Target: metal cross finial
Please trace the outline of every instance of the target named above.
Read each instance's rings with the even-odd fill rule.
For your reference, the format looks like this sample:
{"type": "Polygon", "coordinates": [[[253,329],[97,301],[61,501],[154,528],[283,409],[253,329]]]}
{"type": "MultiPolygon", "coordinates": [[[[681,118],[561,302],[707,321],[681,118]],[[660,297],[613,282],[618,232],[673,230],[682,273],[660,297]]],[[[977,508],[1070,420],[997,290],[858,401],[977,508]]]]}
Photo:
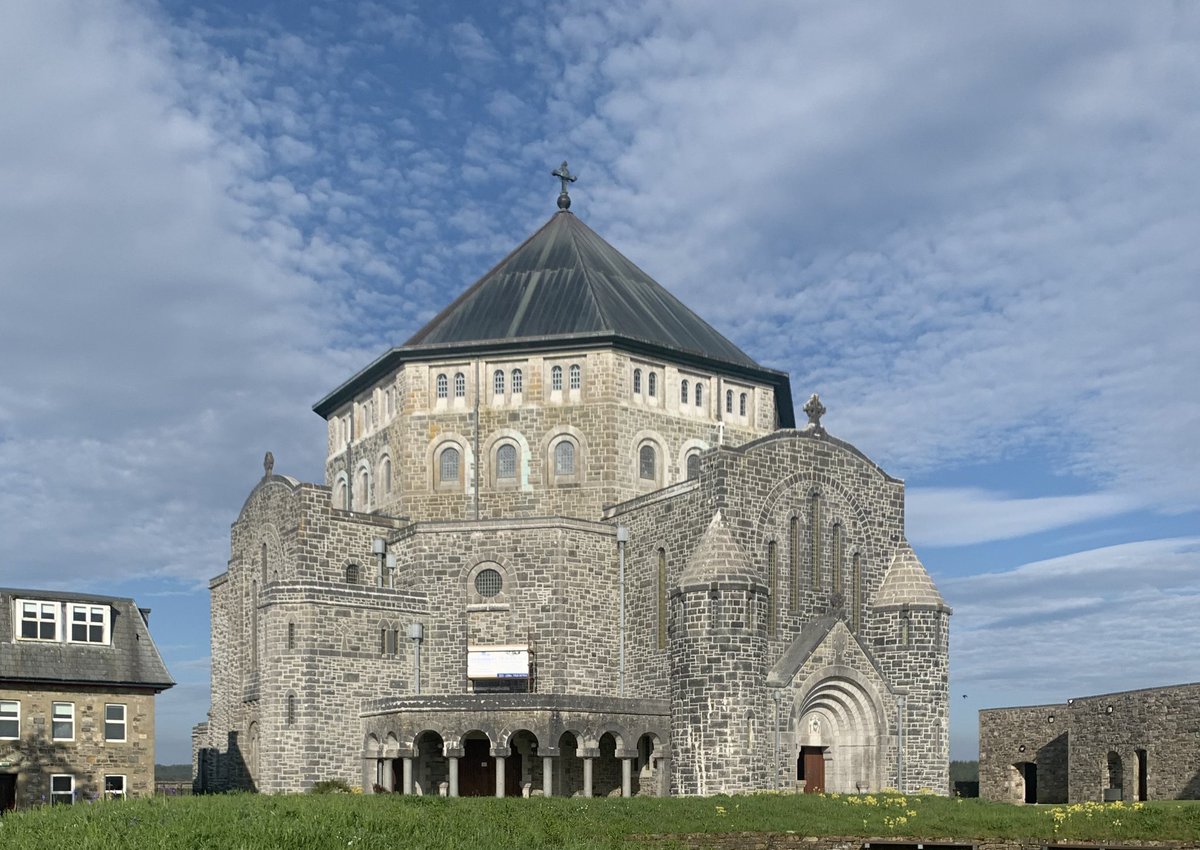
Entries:
{"type": "Polygon", "coordinates": [[[564,160],[559,168],[552,172],[552,176],[558,177],[561,182],[561,190],[557,200],[558,207],[563,210],[567,210],[570,205],[570,200],[568,192],[568,184],[577,181],[577,175],[571,175],[569,171],[567,161],[564,160]]]}
{"type": "Polygon", "coordinates": [[[804,411],[808,417],[809,421],[808,428],[812,430],[820,430],[822,427],[819,419],[827,412],[825,407],[821,402],[818,395],[814,392],[803,408],[804,411]]]}

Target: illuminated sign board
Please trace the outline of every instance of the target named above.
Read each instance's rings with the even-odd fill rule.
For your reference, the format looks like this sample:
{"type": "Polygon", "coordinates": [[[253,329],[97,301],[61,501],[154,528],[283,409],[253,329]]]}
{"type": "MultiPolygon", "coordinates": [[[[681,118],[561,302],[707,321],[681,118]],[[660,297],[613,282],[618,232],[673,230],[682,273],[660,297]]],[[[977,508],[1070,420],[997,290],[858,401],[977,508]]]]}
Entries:
{"type": "Polygon", "coordinates": [[[526,646],[494,646],[483,648],[468,648],[467,659],[467,674],[469,679],[488,679],[529,678],[529,652],[526,646]]]}

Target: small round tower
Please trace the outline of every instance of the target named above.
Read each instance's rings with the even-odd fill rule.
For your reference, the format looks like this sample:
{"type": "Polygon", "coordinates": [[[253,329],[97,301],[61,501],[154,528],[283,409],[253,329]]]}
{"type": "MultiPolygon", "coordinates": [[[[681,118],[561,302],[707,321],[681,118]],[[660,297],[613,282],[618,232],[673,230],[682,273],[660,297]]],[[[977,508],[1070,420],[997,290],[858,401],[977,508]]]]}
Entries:
{"type": "Polygon", "coordinates": [[[673,761],[672,794],[700,795],[742,792],[764,787],[767,758],[764,694],[767,588],[724,523],[718,510],[672,591],[668,634],[671,671],[671,749],[673,761]]]}

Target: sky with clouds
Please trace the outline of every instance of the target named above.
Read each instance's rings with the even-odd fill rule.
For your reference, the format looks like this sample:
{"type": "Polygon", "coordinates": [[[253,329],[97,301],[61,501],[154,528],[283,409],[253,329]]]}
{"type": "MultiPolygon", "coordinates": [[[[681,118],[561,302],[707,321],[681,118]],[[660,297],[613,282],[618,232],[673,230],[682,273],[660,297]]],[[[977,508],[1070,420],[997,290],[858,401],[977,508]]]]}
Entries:
{"type": "Polygon", "coordinates": [[[952,755],[974,758],[977,709],[1200,679],[1200,451],[1200,167],[1200,6],[1183,2],[855,3],[590,0],[568,4],[179,0],[7,0],[0,16],[0,422],[0,584],[126,594],[153,608],[152,627],[179,685],[159,698],[159,761],[187,761],[190,725],[204,718],[208,685],[208,579],[225,569],[229,529],[270,448],[282,473],[321,480],[325,429],[310,404],[419,326],[553,213],[558,162],[572,163],[574,212],[763,364],[790,372],[796,399],[818,391],[829,410],[824,423],[908,482],[908,535],[952,606],[952,755]]]}

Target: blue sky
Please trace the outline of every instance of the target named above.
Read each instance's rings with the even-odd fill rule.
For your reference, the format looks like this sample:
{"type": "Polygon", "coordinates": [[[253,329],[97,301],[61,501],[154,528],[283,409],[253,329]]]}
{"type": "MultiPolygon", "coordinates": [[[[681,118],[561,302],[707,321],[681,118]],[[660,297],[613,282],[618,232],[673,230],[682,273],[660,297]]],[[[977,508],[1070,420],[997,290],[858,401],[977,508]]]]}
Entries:
{"type": "Polygon", "coordinates": [[[152,630],[179,685],[159,698],[159,761],[187,761],[189,729],[208,709],[208,580],[226,567],[229,528],[271,449],[280,472],[320,481],[325,437],[311,403],[420,325],[553,213],[558,184],[548,173],[565,158],[577,174],[573,211],[763,364],[790,371],[796,399],[818,391],[829,410],[823,423],[908,482],[908,535],[955,611],[952,623],[952,755],[975,757],[977,709],[1200,679],[1200,455],[1200,204],[1200,7],[1189,3],[836,3],[621,0],[552,4],[7,0],[0,16],[0,458],[0,584],[127,594],[153,609],[152,630]]]}

